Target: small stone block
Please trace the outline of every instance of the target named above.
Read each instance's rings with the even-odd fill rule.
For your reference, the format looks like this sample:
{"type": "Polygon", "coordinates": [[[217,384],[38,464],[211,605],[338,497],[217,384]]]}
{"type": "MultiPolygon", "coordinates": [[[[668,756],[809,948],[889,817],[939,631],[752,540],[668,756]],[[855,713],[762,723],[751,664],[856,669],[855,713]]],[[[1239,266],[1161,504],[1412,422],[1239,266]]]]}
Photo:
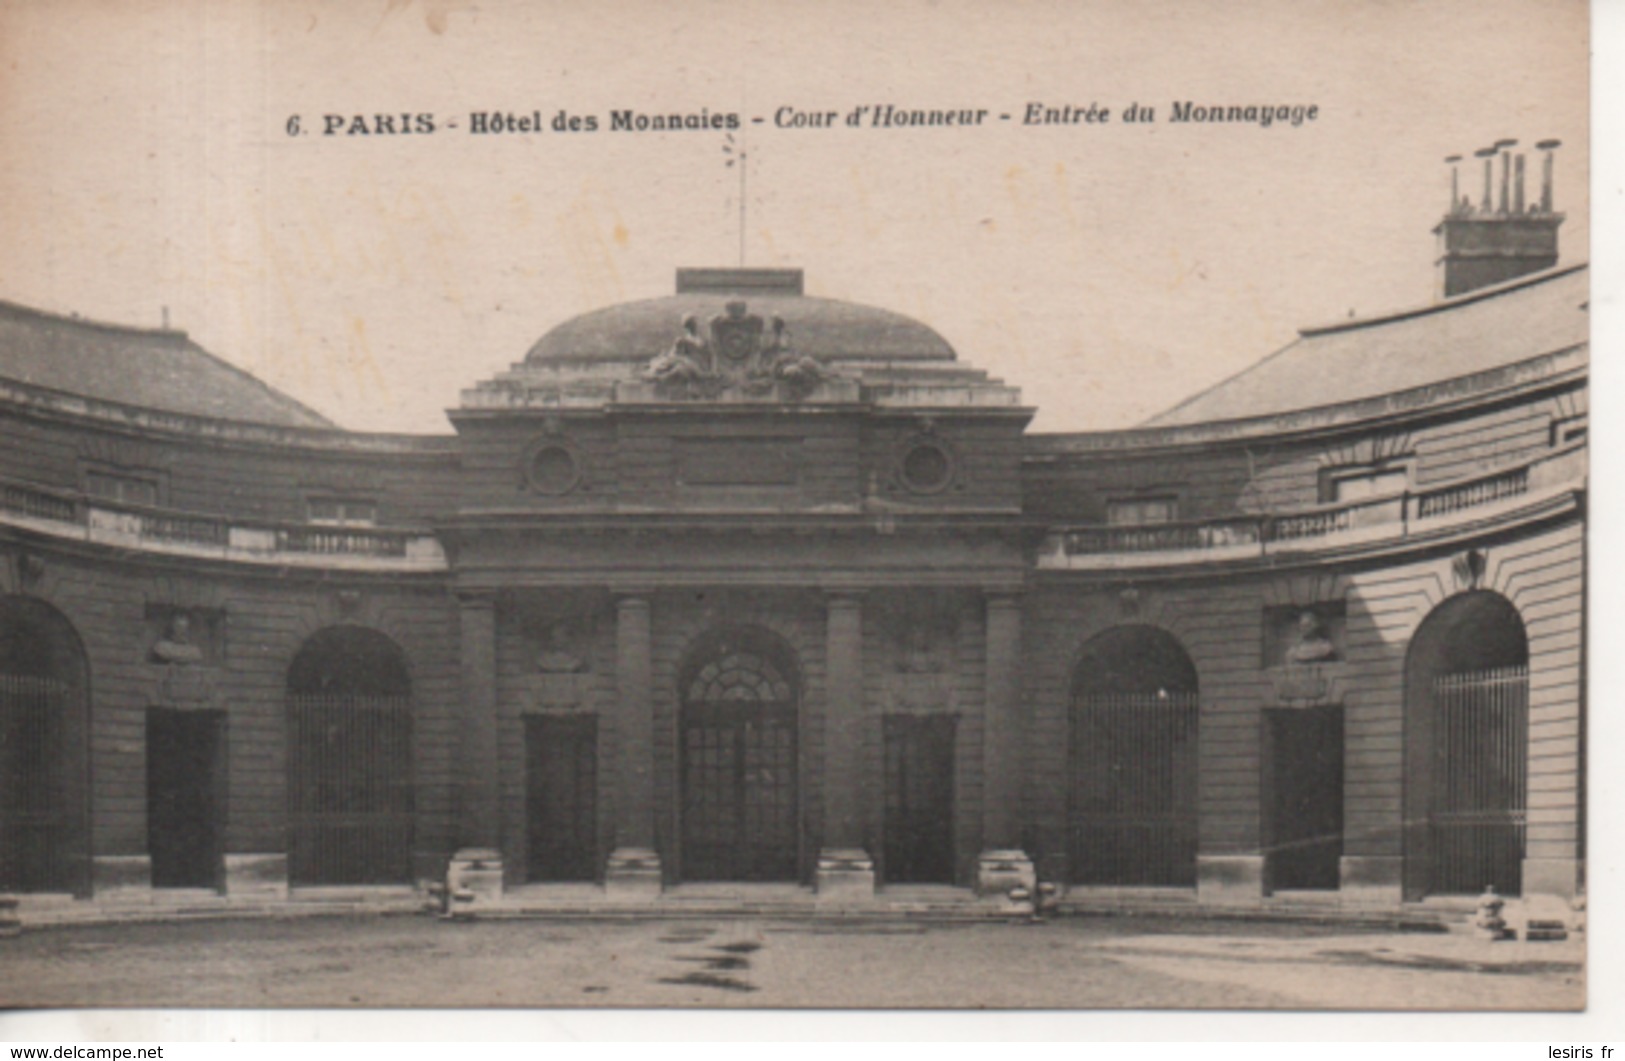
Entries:
{"type": "Polygon", "coordinates": [[[1028,892],[1030,908],[1030,897],[1037,883],[1035,867],[1026,853],[1018,849],[997,849],[983,852],[978,858],[977,877],[977,891],[980,896],[1007,900],[1012,889],[1021,888],[1028,892]]]}
{"type": "Polygon", "coordinates": [[[1199,856],[1197,862],[1197,901],[1204,906],[1261,906],[1263,901],[1263,857],[1252,855],[1230,856],[1199,856]]]}
{"type": "Polygon", "coordinates": [[[661,894],[663,883],[662,867],[658,853],[649,848],[618,848],[610,856],[606,867],[605,888],[607,896],[618,899],[653,899],[661,894]]]}
{"type": "Polygon", "coordinates": [[[280,853],[250,854],[225,854],[224,860],[225,891],[228,896],[235,898],[287,899],[288,895],[288,855],[280,853]]]}
{"type": "Polygon", "coordinates": [[[876,879],[873,861],[863,849],[830,849],[820,853],[815,879],[815,888],[819,905],[834,905],[874,902],[876,879]]]}
{"type": "Polygon", "coordinates": [[[481,909],[500,904],[503,897],[503,863],[500,851],[486,848],[465,848],[455,853],[448,868],[447,885],[451,899],[450,910],[454,915],[466,911],[471,914],[481,909]]]}
{"type": "Polygon", "coordinates": [[[124,856],[97,856],[92,861],[93,883],[93,893],[100,900],[138,898],[150,898],[151,888],[151,861],[148,855],[128,855],[124,856]]]}

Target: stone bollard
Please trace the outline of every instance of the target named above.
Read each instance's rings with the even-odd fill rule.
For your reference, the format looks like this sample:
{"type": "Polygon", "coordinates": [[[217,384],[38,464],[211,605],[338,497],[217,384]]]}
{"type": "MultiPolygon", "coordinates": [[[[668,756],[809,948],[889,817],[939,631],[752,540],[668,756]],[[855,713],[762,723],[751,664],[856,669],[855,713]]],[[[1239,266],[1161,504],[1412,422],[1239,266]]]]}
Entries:
{"type": "Polygon", "coordinates": [[[1039,919],[1053,915],[1057,910],[1059,903],[1059,894],[1057,886],[1051,882],[1040,882],[1036,888],[1034,902],[1034,918],[1039,919]]]}
{"type": "Polygon", "coordinates": [[[1025,914],[1031,923],[1040,923],[1048,916],[1054,913],[1058,905],[1058,888],[1051,882],[1040,882],[1029,888],[1021,885],[1011,888],[1007,894],[1007,905],[1011,912],[1018,915],[1025,914]]]}
{"type": "Polygon", "coordinates": [[[503,894],[503,870],[501,853],[495,849],[467,848],[455,853],[449,864],[442,897],[443,910],[442,917],[453,920],[471,918],[483,909],[500,905],[503,894]]]}
{"type": "Polygon", "coordinates": [[[1483,939],[1494,941],[1508,939],[1507,923],[1502,914],[1506,901],[1495,892],[1493,885],[1487,885],[1483,894],[1479,897],[1473,923],[1475,935],[1483,939]]]}

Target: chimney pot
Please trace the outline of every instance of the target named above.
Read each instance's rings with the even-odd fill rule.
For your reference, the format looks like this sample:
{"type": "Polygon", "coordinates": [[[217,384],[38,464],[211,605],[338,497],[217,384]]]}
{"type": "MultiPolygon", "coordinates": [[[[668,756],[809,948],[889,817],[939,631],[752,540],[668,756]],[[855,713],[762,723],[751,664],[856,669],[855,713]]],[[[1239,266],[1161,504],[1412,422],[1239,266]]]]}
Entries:
{"type": "MultiPolygon", "coordinates": [[[[1459,200],[1434,230],[1439,239],[1438,296],[1448,298],[1551,268],[1558,262],[1558,230],[1564,218],[1550,209],[1550,185],[1551,149],[1557,146],[1555,141],[1541,141],[1535,145],[1546,153],[1547,176],[1540,207],[1527,207],[1525,184],[1526,157],[1506,149],[1517,146],[1517,140],[1502,139],[1471,154],[1484,162],[1483,201],[1476,207],[1468,200],[1459,200]],[[1495,198],[1494,158],[1502,156],[1499,202],[1495,198]]],[[[1453,171],[1452,195],[1460,194],[1453,171]]],[[[1453,166],[1461,159],[1452,155],[1445,160],[1453,166]]]]}

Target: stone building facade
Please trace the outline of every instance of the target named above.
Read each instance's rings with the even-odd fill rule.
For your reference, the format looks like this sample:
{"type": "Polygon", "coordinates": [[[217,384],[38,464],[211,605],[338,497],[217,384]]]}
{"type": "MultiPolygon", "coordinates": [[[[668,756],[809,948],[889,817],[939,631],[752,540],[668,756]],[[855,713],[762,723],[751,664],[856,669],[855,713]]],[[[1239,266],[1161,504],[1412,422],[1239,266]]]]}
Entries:
{"type": "Polygon", "coordinates": [[[1417,909],[1483,890],[1571,897],[1584,889],[1584,551],[1587,272],[1525,252],[1562,221],[1546,202],[1521,212],[1454,206],[1442,227],[1445,298],[1412,311],[1313,329],[1251,370],[1131,431],[1036,435],[1021,394],[970,366],[928,326],[886,311],[806,296],[798,270],[678,270],[675,294],[589,313],[552,329],[510,370],[465,392],[443,437],[351,434],[213,358],[177,332],[127,329],[0,305],[0,891],[20,892],[26,912],[419,898],[452,867],[480,902],[522,907],[668,904],[688,897],[810,905],[966,903],[1045,880],[1069,902],[1417,909]],[[1533,271],[1475,281],[1501,224],[1533,271]]]}

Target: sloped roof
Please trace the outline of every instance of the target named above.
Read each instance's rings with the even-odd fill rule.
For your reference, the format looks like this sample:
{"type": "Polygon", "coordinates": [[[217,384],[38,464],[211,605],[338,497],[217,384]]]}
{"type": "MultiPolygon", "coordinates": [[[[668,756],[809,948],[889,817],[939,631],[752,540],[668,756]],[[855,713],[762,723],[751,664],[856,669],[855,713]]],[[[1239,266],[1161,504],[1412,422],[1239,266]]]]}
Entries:
{"type": "Polygon", "coordinates": [[[333,423],[306,406],[203,350],[182,331],[125,327],[66,317],[0,301],[0,378],[94,399],[173,413],[286,427],[331,428],[333,423]]]}
{"type": "Polygon", "coordinates": [[[1352,402],[1473,375],[1585,344],[1588,337],[1588,269],[1581,265],[1545,271],[1412,310],[1301,331],[1298,339],[1255,365],[1147,421],[1145,426],[1172,426],[1273,415],[1352,402]]]}

